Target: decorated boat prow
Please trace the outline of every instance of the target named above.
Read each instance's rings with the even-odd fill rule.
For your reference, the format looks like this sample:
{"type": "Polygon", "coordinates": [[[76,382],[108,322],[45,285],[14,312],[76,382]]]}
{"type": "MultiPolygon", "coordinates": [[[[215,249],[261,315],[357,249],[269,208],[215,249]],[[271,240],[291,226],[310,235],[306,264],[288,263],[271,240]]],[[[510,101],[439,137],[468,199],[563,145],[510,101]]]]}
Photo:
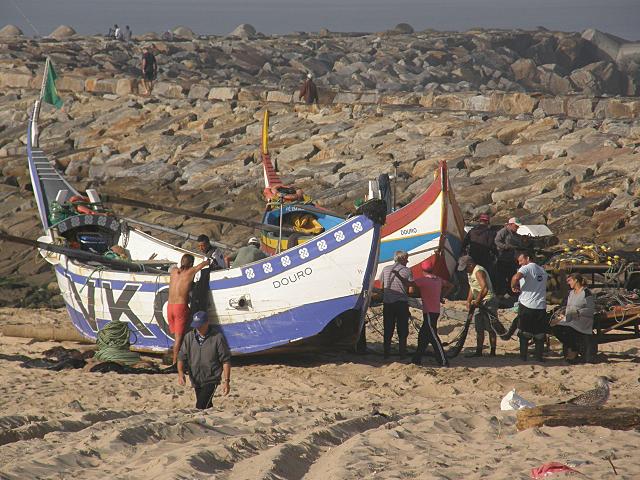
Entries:
{"type": "Polygon", "coordinates": [[[389,214],[383,227],[378,271],[394,262],[394,252],[401,250],[409,252],[409,265],[415,277],[422,276],[421,263],[430,258],[434,265],[434,273],[446,279],[452,278],[465,234],[463,218],[450,183],[446,162],[440,162],[434,176],[434,180],[426,190],[407,205],[389,214]]]}
{"type": "Polygon", "coordinates": [[[273,164],[268,146],[269,138],[269,112],[265,109],[263,121],[261,152],[265,186],[263,192],[266,206],[263,223],[274,226],[290,228],[298,232],[293,235],[284,236],[275,232],[263,231],[261,237],[262,249],[269,254],[277,253],[291,247],[304,243],[315,236],[332,228],[344,221],[344,217],[315,205],[310,197],[300,189],[292,186],[285,185],[273,164]]]}

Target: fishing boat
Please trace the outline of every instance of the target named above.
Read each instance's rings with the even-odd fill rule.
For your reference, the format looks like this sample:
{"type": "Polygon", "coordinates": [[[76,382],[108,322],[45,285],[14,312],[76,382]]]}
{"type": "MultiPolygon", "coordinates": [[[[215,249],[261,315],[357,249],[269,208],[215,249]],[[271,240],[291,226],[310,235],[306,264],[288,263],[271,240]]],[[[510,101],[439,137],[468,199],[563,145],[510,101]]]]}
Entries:
{"type": "MultiPolygon", "coordinates": [[[[417,277],[422,276],[421,262],[431,257],[434,264],[434,272],[446,280],[452,277],[465,234],[463,217],[450,184],[446,162],[440,162],[434,176],[433,182],[411,202],[403,207],[387,214],[386,223],[382,229],[378,273],[387,265],[392,264],[395,251],[402,250],[409,252],[409,266],[417,277]]],[[[262,131],[261,154],[265,184],[264,195],[267,205],[262,223],[298,230],[296,241],[301,244],[344,220],[339,215],[314,205],[310,197],[299,189],[284,184],[273,165],[268,146],[269,113],[265,110],[262,131]]],[[[262,249],[272,254],[288,246],[289,239],[273,230],[261,234],[262,249]]]]}
{"type": "MultiPolygon", "coordinates": [[[[209,272],[209,319],[221,328],[234,356],[283,349],[291,350],[324,347],[352,346],[359,336],[368,306],[377,265],[381,226],[384,222],[384,208],[370,203],[363,213],[333,224],[312,241],[243,267],[209,272]]],[[[77,191],[58,171],[42,149],[37,147],[37,104],[28,127],[27,153],[32,185],[44,234],[38,242],[42,256],[54,267],[57,280],[73,325],[86,338],[95,340],[98,332],[109,322],[128,322],[133,348],[143,351],[167,351],[175,343],[166,323],[169,280],[168,269],[179,262],[184,253],[192,253],[198,262],[204,259],[201,255],[170,244],[132,227],[104,207],[97,192],[89,189],[86,196],[77,191]],[[128,253],[130,260],[108,258],[104,256],[116,244],[128,253]]]]}

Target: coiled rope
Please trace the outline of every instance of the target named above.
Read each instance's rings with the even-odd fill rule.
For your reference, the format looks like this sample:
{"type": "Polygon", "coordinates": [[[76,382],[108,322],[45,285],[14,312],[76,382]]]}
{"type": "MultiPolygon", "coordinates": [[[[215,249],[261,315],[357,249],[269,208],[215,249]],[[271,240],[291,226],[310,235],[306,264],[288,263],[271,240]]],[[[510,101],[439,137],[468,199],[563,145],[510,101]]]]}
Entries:
{"type": "Polygon", "coordinates": [[[95,359],[106,361],[111,361],[127,365],[131,365],[139,362],[140,358],[138,353],[130,351],[130,331],[127,323],[119,321],[110,321],[103,329],[98,332],[97,339],[98,350],[94,356],[95,359]]]}

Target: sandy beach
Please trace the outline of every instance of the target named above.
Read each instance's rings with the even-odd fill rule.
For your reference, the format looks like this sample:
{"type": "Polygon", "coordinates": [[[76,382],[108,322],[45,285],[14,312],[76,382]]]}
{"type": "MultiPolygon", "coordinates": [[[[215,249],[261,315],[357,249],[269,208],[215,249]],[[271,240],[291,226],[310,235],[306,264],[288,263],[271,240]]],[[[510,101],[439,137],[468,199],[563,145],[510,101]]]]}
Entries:
{"type": "MultiPolygon", "coordinates": [[[[637,340],[601,346],[607,362],[591,365],[568,366],[561,358],[556,344],[544,364],[519,362],[516,341],[500,342],[496,358],[455,358],[450,369],[433,368],[433,358],[428,358],[422,368],[395,357],[385,364],[379,354],[360,355],[338,352],[304,355],[234,359],[231,394],[227,397],[216,396],[213,409],[203,412],[193,409],[194,397],[192,389],[178,386],[175,375],[128,375],[87,373],[82,370],[53,371],[20,368],[21,356],[36,358],[53,346],[84,349],[92,347],[71,342],[38,342],[23,338],[0,337],[0,409],[0,479],[48,478],[189,479],[375,479],[529,479],[531,469],[551,460],[571,464],[589,479],[634,479],[640,474],[640,461],[634,451],[640,440],[638,431],[615,431],[599,427],[546,427],[517,432],[514,412],[500,412],[500,398],[512,388],[535,404],[560,402],[591,388],[598,374],[616,378],[609,406],[634,406],[640,391],[637,364],[637,340]]],[[[65,310],[1,309],[0,323],[49,324],[66,321],[65,310]]],[[[376,319],[371,320],[368,332],[369,345],[374,351],[382,349],[376,319]]],[[[444,319],[442,331],[454,336],[444,319]]],[[[409,345],[415,345],[416,335],[413,327],[409,345]]],[[[473,345],[473,330],[465,345],[473,345]]],[[[451,324],[460,312],[452,312],[451,324]]]]}

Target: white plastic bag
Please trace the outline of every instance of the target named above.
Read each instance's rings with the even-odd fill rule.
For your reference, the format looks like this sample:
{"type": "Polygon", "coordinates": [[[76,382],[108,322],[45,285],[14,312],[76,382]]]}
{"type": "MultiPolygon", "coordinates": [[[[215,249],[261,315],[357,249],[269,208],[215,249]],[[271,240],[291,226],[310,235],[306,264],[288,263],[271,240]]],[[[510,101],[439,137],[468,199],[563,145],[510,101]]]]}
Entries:
{"type": "Polygon", "coordinates": [[[524,408],[531,408],[535,407],[535,404],[525,399],[516,393],[516,389],[513,389],[505,395],[502,399],[500,405],[502,411],[518,410],[524,408]]]}

